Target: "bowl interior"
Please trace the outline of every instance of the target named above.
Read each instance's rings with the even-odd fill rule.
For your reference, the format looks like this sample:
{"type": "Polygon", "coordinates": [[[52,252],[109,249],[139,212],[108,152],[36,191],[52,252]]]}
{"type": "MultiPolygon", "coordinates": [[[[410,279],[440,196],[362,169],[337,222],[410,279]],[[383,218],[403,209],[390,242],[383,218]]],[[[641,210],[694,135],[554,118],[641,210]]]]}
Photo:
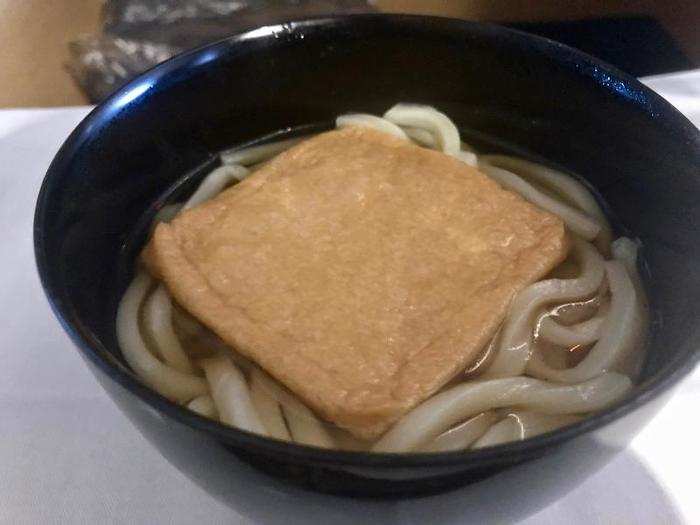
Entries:
{"type": "Polygon", "coordinates": [[[60,151],[50,169],[38,202],[35,230],[37,258],[44,285],[58,315],[90,360],[115,372],[123,367],[114,332],[115,307],[128,281],[122,262],[134,253],[133,233],[149,208],[161,205],[164,190],[187,174],[196,177],[214,164],[216,152],[276,130],[317,123],[329,123],[339,113],[354,111],[380,113],[398,101],[432,104],[452,117],[478,147],[496,150],[510,150],[574,172],[587,180],[610,206],[615,223],[641,238],[653,315],[649,356],[638,391],[649,391],[697,358],[696,343],[700,334],[700,266],[700,207],[696,204],[700,191],[700,140],[696,129],[658,97],[629,77],[564,46],[498,28],[444,19],[373,15],[314,20],[261,28],[178,57],[140,77],[109,99],[85,120],[60,151]]]}

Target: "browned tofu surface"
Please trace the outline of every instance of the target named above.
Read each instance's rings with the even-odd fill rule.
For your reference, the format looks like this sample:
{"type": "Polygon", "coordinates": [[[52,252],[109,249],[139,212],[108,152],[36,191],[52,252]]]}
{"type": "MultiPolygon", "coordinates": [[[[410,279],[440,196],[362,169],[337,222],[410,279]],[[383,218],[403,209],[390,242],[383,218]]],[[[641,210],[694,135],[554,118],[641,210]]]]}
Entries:
{"type": "Polygon", "coordinates": [[[255,362],[290,389],[326,419],[364,438],[377,437],[403,414],[442,387],[475,358],[501,324],[514,293],[542,277],[564,258],[569,246],[562,221],[501,187],[472,167],[450,157],[373,130],[356,127],[320,134],[277,156],[250,177],[204,204],[181,214],[169,224],[159,224],[145,255],[151,272],[163,279],[177,301],[230,345],[255,362]]]}

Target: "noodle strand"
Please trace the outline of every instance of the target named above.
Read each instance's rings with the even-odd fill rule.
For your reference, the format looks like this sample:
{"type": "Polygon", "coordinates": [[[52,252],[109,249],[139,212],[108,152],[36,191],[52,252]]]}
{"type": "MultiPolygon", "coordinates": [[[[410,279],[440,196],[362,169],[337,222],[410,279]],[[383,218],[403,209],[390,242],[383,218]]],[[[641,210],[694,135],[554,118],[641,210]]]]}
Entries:
{"type": "Polygon", "coordinates": [[[372,128],[392,135],[401,139],[408,140],[406,133],[398,126],[392,122],[384,118],[378,117],[374,115],[357,113],[358,114],[350,114],[342,115],[336,118],[336,128],[340,128],[352,126],[359,126],[372,128]]]}
{"type": "Polygon", "coordinates": [[[454,123],[444,114],[431,107],[412,104],[397,104],[390,109],[384,114],[384,118],[399,126],[409,126],[423,129],[429,132],[434,136],[437,148],[448,155],[457,156],[461,149],[461,144],[459,132],[454,123]]]}
{"type": "Polygon", "coordinates": [[[249,171],[245,167],[238,165],[224,165],[211,172],[201,183],[193,195],[188,199],[183,208],[185,210],[192,208],[210,199],[219,193],[227,186],[235,182],[242,180],[249,175],[249,171]]]}
{"type": "Polygon", "coordinates": [[[571,231],[589,241],[595,239],[601,230],[601,225],[590,217],[572,207],[541,192],[515,174],[503,169],[484,163],[479,163],[479,169],[491,178],[507,189],[517,193],[530,202],[560,217],[571,231]]]}
{"type": "Polygon", "coordinates": [[[246,381],[243,375],[228,357],[214,357],[205,359],[200,362],[210,386],[211,394],[222,422],[246,431],[266,435],[268,434],[263,426],[252,402],[246,381]]]}
{"type": "Polygon", "coordinates": [[[615,370],[618,363],[622,362],[627,355],[639,342],[642,326],[637,303],[636,292],[623,264],[618,261],[610,261],[605,264],[607,276],[611,291],[611,304],[600,339],[579,364],[572,368],[561,370],[551,368],[537,355],[528,363],[527,372],[534,377],[566,383],[575,383],[587,380],[609,370],[615,370]]]}
{"type": "Polygon", "coordinates": [[[265,390],[277,400],[282,407],[289,430],[294,441],[303,444],[325,448],[334,448],[334,441],[322,423],[313,412],[265,374],[255,369],[256,379],[265,390]]]}
{"type": "Polygon", "coordinates": [[[543,165],[514,157],[503,155],[484,155],[479,157],[479,161],[497,167],[502,168],[538,182],[555,190],[564,196],[581,210],[596,220],[601,228],[596,241],[605,252],[609,252],[612,236],[612,232],[605,214],[594,197],[585,185],[568,175],[543,165]]]}
{"type": "Polygon", "coordinates": [[[441,434],[426,446],[419,450],[423,452],[443,452],[461,450],[468,448],[489,430],[492,425],[498,421],[498,415],[492,411],[487,411],[475,416],[463,423],[441,434]]]}
{"type": "Polygon", "coordinates": [[[486,373],[490,377],[509,377],[523,374],[532,351],[532,327],[536,316],[541,307],[548,304],[576,299],[593,294],[600,286],[605,274],[603,257],[590,244],[579,239],[574,239],[574,251],[581,264],[581,275],[575,279],[553,279],[536,282],[523,290],[515,297],[503,327],[500,345],[493,362],[486,373]]]}
{"type": "Polygon", "coordinates": [[[146,302],[144,308],[145,324],[158,349],[160,355],[167,364],[184,373],[192,373],[193,369],[185,352],[173,328],[172,321],[172,304],[168,293],[163,285],[159,285],[146,302]]]}
{"type": "Polygon", "coordinates": [[[584,346],[595,342],[600,338],[603,324],[605,320],[605,316],[599,315],[590,319],[571,326],[562,325],[549,316],[544,317],[540,322],[537,328],[537,333],[539,337],[551,343],[564,347],[584,346]]]}
{"type": "Polygon", "coordinates": [[[214,419],[218,419],[218,416],[213,399],[208,395],[203,395],[194,399],[187,404],[187,408],[197,413],[202,416],[214,419]]]}
{"type": "Polygon", "coordinates": [[[551,415],[525,411],[515,411],[508,414],[506,418],[493,426],[473,445],[473,449],[483,448],[489,446],[494,446],[507,442],[523,440],[537,435],[549,432],[556,429],[579,421],[581,417],[575,416],[551,415]]]}
{"type": "Polygon", "coordinates": [[[436,437],[457,423],[483,411],[512,406],[517,406],[549,414],[578,414],[602,409],[624,396],[631,389],[631,381],[625,376],[610,371],[583,383],[571,385],[560,385],[525,377],[497,379],[461,384],[429,398],[398,421],[371,449],[377,452],[407,452],[436,437]]]}
{"type": "Polygon", "coordinates": [[[263,424],[271,437],[281,440],[290,441],[291,437],[285,423],[280,405],[276,398],[271,394],[269,389],[265,384],[262,374],[258,369],[254,369],[251,374],[251,395],[253,403],[263,424]]]}
{"type": "Polygon", "coordinates": [[[139,272],[134,278],[124,295],[118,307],[116,322],[117,339],[125,359],[135,372],[152,388],[169,399],[181,402],[186,402],[207,392],[207,386],[205,381],[199,377],[179,371],[160,362],[150,353],[140,333],[138,319],[140,307],[152,283],[152,278],[143,272],[139,272]]]}
{"type": "Polygon", "coordinates": [[[219,155],[223,164],[230,165],[251,166],[260,162],[267,160],[288,149],[306,139],[306,137],[299,137],[295,138],[282,140],[256,146],[252,146],[244,148],[234,148],[223,152],[219,155]]]}

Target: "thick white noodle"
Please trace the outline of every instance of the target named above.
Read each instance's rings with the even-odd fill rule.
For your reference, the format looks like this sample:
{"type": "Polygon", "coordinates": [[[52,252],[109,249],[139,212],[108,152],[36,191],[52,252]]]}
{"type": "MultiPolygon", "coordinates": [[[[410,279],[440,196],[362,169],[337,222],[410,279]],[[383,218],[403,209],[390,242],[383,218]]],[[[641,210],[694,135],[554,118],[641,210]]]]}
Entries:
{"type": "MultiPolygon", "coordinates": [[[[372,117],[380,122],[368,120],[367,125],[383,131],[390,131],[382,128],[388,123],[393,126],[401,132],[401,138],[406,138],[411,140],[419,145],[432,149],[441,149],[435,134],[427,129],[419,127],[405,126],[400,127],[386,119],[358,113],[357,117],[372,117]]],[[[475,168],[478,164],[478,159],[476,154],[469,145],[460,142],[460,150],[452,155],[475,168]]],[[[341,127],[339,119],[347,117],[343,116],[336,121],[336,126],[341,127]]],[[[355,124],[351,121],[347,123],[343,121],[343,125],[351,125],[355,124]]],[[[355,117],[355,115],[350,116],[355,117]]]]}
{"type": "Polygon", "coordinates": [[[526,411],[515,411],[508,414],[506,418],[493,426],[471,447],[476,449],[525,439],[554,430],[573,423],[579,421],[581,417],[566,415],[552,415],[526,411]]]}
{"type": "Polygon", "coordinates": [[[590,241],[596,238],[601,230],[601,225],[594,219],[582,212],[566,204],[543,193],[518,176],[511,172],[480,161],[479,166],[480,170],[508,190],[516,192],[528,201],[560,217],[569,229],[583,238],[590,241]]]}
{"type": "Polygon", "coordinates": [[[606,216],[593,195],[584,185],[571,176],[549,167],[512,156],[500,155],[481,155],[479,161],[508,170],[526,178],[533,180],[562,194],[587,214],[596,219],[601,228],[596,240],[609,250],[612,237],[612,232],[606,216]]]}
{"type": "Polygon", "coordinates": [[[291,437],[285,423],[281,407],[278,401],[266,386],[262,377],[263,374],[255,367],[251,373],[250,380],[251,396],[253,403],[262,422],[271,437],[281,440],[290,441],[291,437]]]}
{"type": "Polygon", "coordinates": [[[220,158],[223,164],[234,165],[250,166],[269,159],[301,142],[309,137],[296,137],[298,138],[287,139],[257,146],[252,146],[244,148],[234,148],[225,151],[220,154],[220,158]]]}
{"type": "Polygon", "coordinates": [[[498,421],[499,417],[494,411],[487,411],[473,417],[461,424],[439,435],[431,442],[427,445],[418,449],[422,452],[446,452],[467,449],[477,440],[488,431],[491,426],[498,421]]]}
{"type": "MultiPolygon", "coordinates": [[[[438,145],[434,135],[428,130],[422,128],[407,126],[402,126],[402,129],[408,138],[419,145],[432,149],[437,149],[438,145]]],[[[472,146],[462,141],[460,144],[461,149],[460,153],[473,153],[476,159],[476,151],[472,146]]]]}
{"type": "Polygon", "coordinates": [[[152,283],[151,277],[144,272],[138,272],[125,293],[119,305],[116,318],[117,339],[125,359],[135,372],[145,383],[165,397],[180,402],[186,402],[196,397],[207,393],[208,388],[206,382],[203,378],[182,372],[161,362],[150,353],[139,329],[139,310],[152,283]]]}
{"type": "Polygon", "coordinates": [[[592,297],[579,300],[575,300],[554,306],[549,312],[556,316],[557,322],[572,325],[584,321],[602,313],[608,306],[607,299],[604,300],[608,290],[608,284],[604,278],[598,291],[592,297]]]}
{"type": "Polygon", "coordinates": [[[625,237],[620,237],[612,243],[611,250],[614,258],[621,261],[624,265],[633,284],[637,295],[637,306],[639,313],[641,325],[638,336],[638,348],[637,352],[630,352],[629,357],[618,364],[618,368],[633,377],[637,377],[641,371],[644,361],[641,357],[643,350],[644,340],[649,322],[649,306],[645,288],[637,266],[638,251],[641,245],[639,240],[635,241],[625,237]]]}
{"type": "Polygon", "coordinates": [[[558,428],[575,423],[583,419],[583,415],[554,415],[528,411],[518,410],[510,413],[509,416],[515,419],[518,423],[522,439],[549,432],[558,428]]]}
{"type": "Polygon", "coordinates": [[[566,383],[576,383],[587,380],[604,372],[617,369],[617,365],[626,359],[639,343],[642,327],[635,289],[623,264],[618,261],[608,261],[605,266],[611,293],[610,308],[603,326],[603,332],[599,340],[589,351],[584,359],[577,365],[571,368],[560,370],[551,368],[538,356],[534,356],[528,364],[527,371],[531,376],[566,383]]]}
{"type": "Polygon", "coordinates": [[[323,448],[335,448],[333,440],[321,421],[314,415],[312,411],[296,399],[292,398],[289,403],[283,404],[284,414],[294,441],[298,443],[323,448]]]}
{"type": "Polygon", "coordinates": [[[403,126],[401,128],[408,137],[410,139],[420,145],[431,149],[435,149],[439,146],[434,135],[434,134],[427,130],[422,128],[407,126],[403,126]]]}
{"type": "Polygon", "coordinates": [[[390,134],[400,139],[409,140],[406,134],[400,127],[386,119],[374,115],[361,113],[356,113],[338,116],[336,119],[336,127],[341,128],[353,126],[367,127],[375,129],[382,132],[390,134]]]}
{"type": "Polygon", "coordinates": [[[493,446],[513,441],[517,441],[522,439],[521,429],[516,419],[507,416],[506,418],[493,425],[487,432],[472,445],[471,449],[478,449],[486,447],[493,446]]]}
{"type": "Polygon", "coordinates": [[[574,239],[574,249],[581,268],[580,276],[574,279],[550,279],[537,282],[524,289],[516,296],[511,305],[502,329],[502,335],[495,358],[485,374],[488,377],[508,377],[522,375],[532,352],[532,329],[540,309],[545,305],[570,301],[592,295],[600,286],[605,274],[603,258],[597,250],[588,243],[580,239],[574,239]]]}
{"type": "Polygon", "coordinates": [[[383,117],[399,126],[406,126],[423,129],[431,133],[435,138],[437,149],[451,156],[457,156],[461,149],[460,134],[454,123],[444,114],[429,106],[402,103],[394,106],[385,113],[383,117]]]}
{"type": "Polygon", "coordinates": [[[578,414],[602,409],[624,396],[631,387],[631,381],[626,376],[610,372],[580,384],[562,385],[525,377],[519,377],[470,382],[453,387],[428,399],[399,420],[387,433],[374,444],[372,450],[378,452],[408,452],[436,437],[459,422],[483,411],[514,406],[549,414],[578,414]]]}
{"type": "Polygon", "coordinates": [[[218,419],[218,415],[216,409],[213,399],[208,395],[203,395],[194,399],[187,404],[187,408],[205,417],[213,419],[218,419]]]}
{"type": "Polygon", "coordinates": [[[476,154],[472,152],[463,150],[458,152],[456,156],[459,160],[461,160],[467,164],[477,168],[478,164],[478,158],[476,154]]]}
{"type": "Polygon", "coordinates": [[[639,241],[634,241],[626,237],[621,237],[612,242],[611,249],[613,258],[619,260],[624,264],[629,276],[631,279],[638,294],[638,298],[642,306],[646,307],[646,298],[642,281],[638,271],[637,264],[639,245],[639,241]]]}
{"type": "Polygon", "coordinates": [[[188,357],[181,344],[173,328],[172,319],[172,303],[166,288],[162,285],[158,285],[156,289],[146,301],[144,307],[144,324],[157,348],[161,358],[170,366],[185,373],[192,373],[193,370],[188,357]]]}
{"type": "Polygon", "coordinates": [[[262,387],[279,402],[282,407],[288,427],[294,442],[324,448],[334,448],[334,441],[322,423],[311,410],[290,394],[263,372],[258,371],[257,377],[262,387]]]}
{"type": "Polygon", "coordinates": [[[211,394],[222,422],[234,427],[247,431],[263,435],[267,434],[253,405],[245,378],[238,368],[226,357],[221,356],[201,360],[200,364],[204,370],[210,389],[211,394]]]}
{"type": "Polygon", "coordinates": [[[186,202],[183,208],[185,210],[192,208],[214,197],[230,184],[242,180],[250,174],[249,170],[242,166],[233,164],[231,165],[224,165],[217,168],[204,178],[194,193],[186,202]]]}
{"type": "Polygon", "coordinates": [[[470,380],[475,377],[482,376],[484,372],[490,367],[501,340],[502,325],[501,325],[489,342],[481,352],[479,356],[465,369],[461,377],[466,380],[470,380]]]}
{"type": "Polygon", "coordinates": [[[503,155],[481,155],[479,161],[493,166],[499,167],[543,184],[557,190],[578,206],[581,210],[598,219],[602,222],[607,220],[605,215],[590,191],[573,177],[543,165],[515,157],[503,155]]]}
{"type": "Polygon", "coordinates": [[[596,316],[576,324],[568,326],[560,324],[551,317],[547,316],[542,319],[538,325],[537,330],[537,335],[544,340],[559,346],[570,348],[570,347],[587,345],[595,342],[600,338],[605,315],[596,315],[596,316]]]}

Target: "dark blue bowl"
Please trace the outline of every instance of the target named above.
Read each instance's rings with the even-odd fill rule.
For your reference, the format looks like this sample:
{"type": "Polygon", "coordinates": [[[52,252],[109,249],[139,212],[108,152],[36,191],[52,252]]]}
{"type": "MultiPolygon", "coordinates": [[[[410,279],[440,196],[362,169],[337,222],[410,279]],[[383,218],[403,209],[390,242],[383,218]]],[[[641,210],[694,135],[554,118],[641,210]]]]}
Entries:
{"type": "Polygon", "coordinates": [[[531,512],[564,493],[617,454],[664,403],[674,385],[698,363],[700,335],[700,140],[698,130],[662,99],[634,79],[582,53],[550,41],[501,28],[448,19],[385,15],[363,15],[317,19],[255,29],[172,59],[129,83],[91,113],[65,142],[48,171],[37,204],[34,235],[37,262],[43,286],[57,316],[106,390],[137,427],[171,462],[212,493],[251,515],[288,522],[287,503],[306,512],[334,512],[334,519],[351,516],[349,500],[319,496],[316,492],[363,497],[408,497],[463,487],[446,505],[438,505],[426,519],[434,521],[456,515],[513,517],[531,512]],[[122,261],[135,253],[128,241],[144,214],[175,181],[210,164],[221,149],[288,126],[331,121],[337,114],[353,110],[380,112],[399,100],[437,105],[463,128],[480,131],[471,137],[484,148],[510,148],[571,170],[586,178],[611,206],[619,222],[643,240],[654,319],[649,357],[641,381],[630,398],[576,425],[534,439],[473,452],[400,455],[327,451],[272,441],[206,420],[172,403],[143,385],[123,363],[114,335],[115,308],[129,278],[122,261]]]}

